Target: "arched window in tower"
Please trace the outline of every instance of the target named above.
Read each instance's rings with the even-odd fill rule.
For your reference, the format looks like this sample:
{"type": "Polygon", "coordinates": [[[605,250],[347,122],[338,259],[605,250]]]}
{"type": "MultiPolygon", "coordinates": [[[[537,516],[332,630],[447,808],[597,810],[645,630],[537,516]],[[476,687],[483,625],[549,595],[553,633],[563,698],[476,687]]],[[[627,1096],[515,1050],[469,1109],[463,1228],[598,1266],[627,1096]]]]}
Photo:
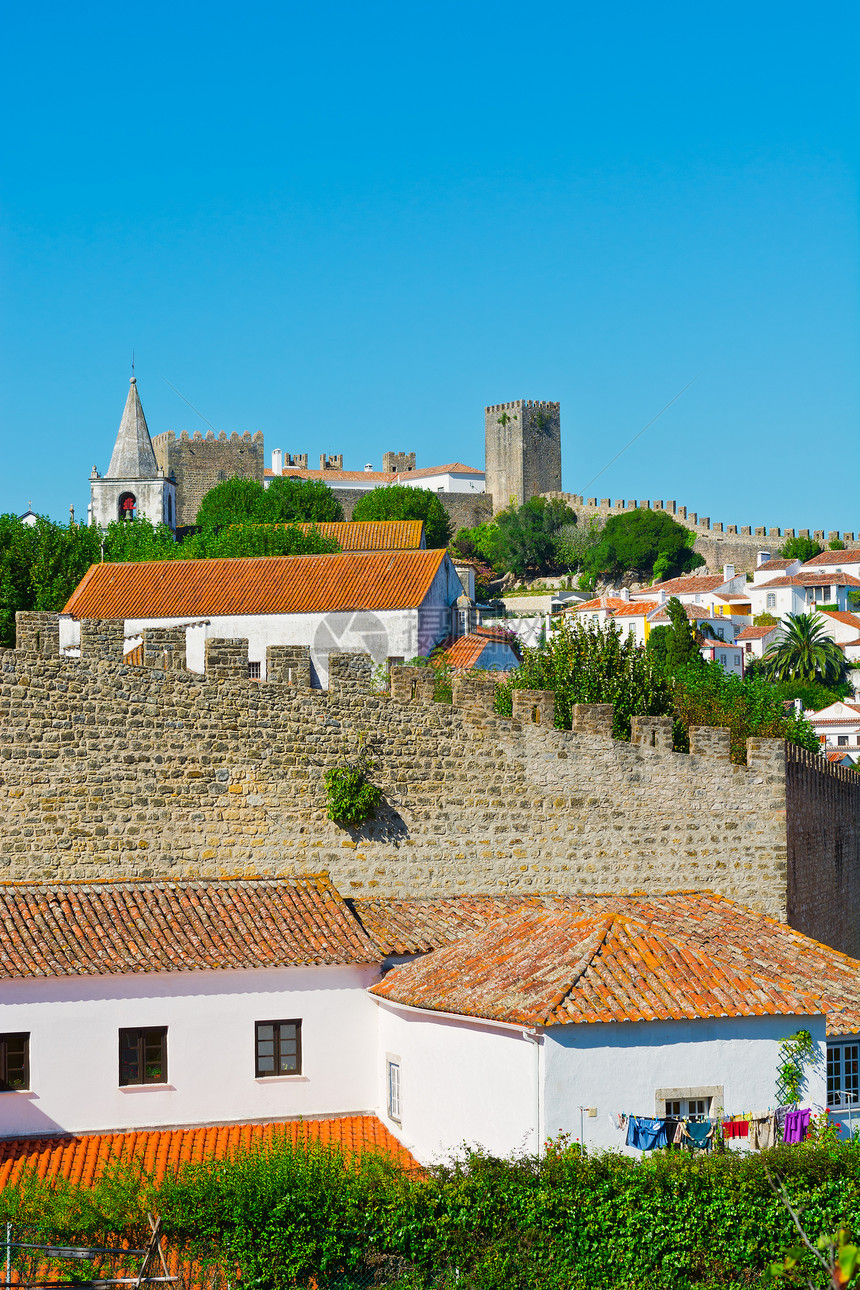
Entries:
{"type": "Polygon", "coordinates": [[[136,499],[133,493],[126,492],[121,494],[118,500],[118,519],[121,521],[131,521],[136,517],[137,507],[136,499]]]}

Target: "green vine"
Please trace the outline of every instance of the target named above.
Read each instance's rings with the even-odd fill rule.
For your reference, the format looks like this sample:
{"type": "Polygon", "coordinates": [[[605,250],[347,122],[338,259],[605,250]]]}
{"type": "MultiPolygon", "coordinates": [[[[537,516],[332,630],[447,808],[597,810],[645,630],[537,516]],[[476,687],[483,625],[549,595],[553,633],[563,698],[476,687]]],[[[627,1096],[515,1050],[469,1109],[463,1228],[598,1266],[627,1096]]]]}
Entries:
{"type": "Polygon", "coordinates": [[[373,769],[374,763],[363,754],[356,763],[345,763],[326,772],[324,781],[327,792],[327,814],[332,821],[351,828],[358,828],[367,820],[375,816],[376,809],[383,796],[382,790],[367,779],[368,772],[373,769]]]}
{"type": "Polygon", "coordinates": [[[779,1058],[777,1067],[776,1096],[780,1105],[791,1105],[801,1100],[806,1081],[805,1068],[816,1060],[817,1055],[814,1042],[809,1031],[800,1030],[794,1035],[779,1041],[779,1058]]]}

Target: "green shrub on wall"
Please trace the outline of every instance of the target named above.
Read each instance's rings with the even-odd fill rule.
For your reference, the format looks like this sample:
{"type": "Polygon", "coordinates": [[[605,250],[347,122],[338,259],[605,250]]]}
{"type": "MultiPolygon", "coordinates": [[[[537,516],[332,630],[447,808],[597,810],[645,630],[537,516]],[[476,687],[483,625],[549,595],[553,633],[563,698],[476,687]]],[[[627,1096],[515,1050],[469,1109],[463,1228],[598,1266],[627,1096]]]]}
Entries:
{"type": "Polygon", "coordinates": [[[382,790],[369,781],[367,774],[374,764],[363,757],[357,764],[346,763],[327,771],[324,780],[327,792],[327,813],[329,818],[335,822],[351,828],[358,828],[375,815],[376,808],[382,799],[382,790]]]}

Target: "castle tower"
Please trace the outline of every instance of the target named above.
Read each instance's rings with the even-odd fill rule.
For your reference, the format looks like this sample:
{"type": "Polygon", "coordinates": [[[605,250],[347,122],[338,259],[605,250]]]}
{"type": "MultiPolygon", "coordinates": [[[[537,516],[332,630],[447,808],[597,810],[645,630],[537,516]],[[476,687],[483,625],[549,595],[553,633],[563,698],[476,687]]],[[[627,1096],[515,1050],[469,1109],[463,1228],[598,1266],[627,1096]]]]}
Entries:
{"type": "Polygon", "coordinates": [[[521,505],[536,494],[561,491],[560,403],[554,402],[518,400],[485,408],[485,453],[486,491],[492,495],[494,511],[502,510],[512,502],[521,505]]]}
{"type": "Polygon", "coordinates": [[[141,515],[155,524],[162,523],[176,530],[175,485],[157,463],[137,388],[136,379],[133,375],[107,474],[100,476],[95,466],[90,478],[91,492],[90,521],[104,528],[113,521],[129,521],[141,515]]]}

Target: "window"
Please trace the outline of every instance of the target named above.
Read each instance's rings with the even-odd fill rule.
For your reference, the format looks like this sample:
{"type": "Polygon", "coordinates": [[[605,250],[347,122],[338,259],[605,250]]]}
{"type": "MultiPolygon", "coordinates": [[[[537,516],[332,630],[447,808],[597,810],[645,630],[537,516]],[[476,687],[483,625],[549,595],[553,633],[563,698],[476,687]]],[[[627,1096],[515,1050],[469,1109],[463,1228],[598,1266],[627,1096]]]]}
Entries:
{"type": "Polygon", "coordinates": [[[775,608],[776,604],[776,597],[775,593],[768,593],[766,596],[766,608],[769,609],[775,608]]]}
{"type": "Polygon", "coordinates": [[[0,1092],[23,1090],[29,1089],[29,1033],[0,1034],[0,1092]]]}
{"type": "Polygon", "coordinates": [[[709,1115],[711,1098],[694,1098],[692,1099],[670,1099],[665,1102],[665,1113],[668,1118],[685,1118],[700,1119],[709,1115]]]}
{"type": "Polygon", "coordinates": [[[721,626],[716,628],[716,634],[719,640],[725,640],[724,631],[725,629],[721,626]]]}
{"type": "Polygon", "coordinates": [[[835,1107],[856,1105],[860,1099],[860,1044],[856,1043],[828,1045],[827,1058],[827,1106],[835,1107]]]}
{"type": "Polygon", "coordinates": [[[119,1082],[121,1086],[153,1084],[167,1083],[167,1027],[154,1027],[139,1029],[119,1029],[119,1082]]]}
{"type": "Polygon", "coordinates": [[[248,661],[248,675],[249,679],[255,679],[259,680],[261,677],[261,665],[260,661],[248,661]]]}
{"type": "Polygon", "coordinates": [[[256,1077],[261,1078],[301,1074],[302,1064],[301,1041],[301,1020],[283,1020],[283,1021],[256,1022],[256,1077]]]}
{"type": "Polygon", "coordinates": [[[837,745],[841,747],[848,746],[848,735],[841,735],[837,737],[837,745]]]}
{"type": "Polygon", "coordinates": [[[399,1122],[401,1118],[401,1076],[399,1059],[387,1059],[387,1100],[389,1117],[399,1122]]]}

